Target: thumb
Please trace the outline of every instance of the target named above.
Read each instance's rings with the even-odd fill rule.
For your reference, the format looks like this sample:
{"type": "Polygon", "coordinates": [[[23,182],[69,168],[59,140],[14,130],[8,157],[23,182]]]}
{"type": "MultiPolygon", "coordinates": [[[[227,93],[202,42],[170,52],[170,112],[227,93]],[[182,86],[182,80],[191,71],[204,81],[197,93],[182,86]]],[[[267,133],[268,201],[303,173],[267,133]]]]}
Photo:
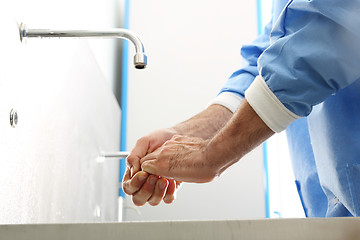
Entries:
{"type": "Polygon", "coordinates": [[[141,167],[142,170],[148,173],[160,176],[164,176],[163,173],[163,171],[161,171],[160,166],[161,165],[158,158],[161,150],[161,148],[159,148],[153,152],[148,154],[142,158],[141,159],[140,161],[141,167]]]}
{"type": "Polygon", "coordinates": [[[141,166],[140,159],[144,157],[146,154],[149,148],[149,140],[145,137],[143,137],[138,140],[126,160],[128,166],[130,170],[130,177],[132,178],[137,172],[141,170],[141,166]]]}
{"type": "Polygon", "coordinates": [[[159,176],[163,176],[160,172],[156,166],[156,160],[146,160],[148,161],[144,161],[141,165],[141,169],[146,172],[150,174],[156,175],[159,176]]]}
{"type": "Polygon", "coordinates": [[[130,171],[130,178],[132,178],[137,172],[141,170],[140,162],[139,161],[139,157],[138,157],[135,155],[130,154],[127,158],[126,160],[128,167],[130,171]]]}
{"type": "Polygon", "coordinates": [[[144,161],[141,165],[142,171],[144,171],[150,174],[151,174],[163,177],[169,179],[174,179],[175,176],[174,176],[172,172],[171,173],[168,166],[158,162],[158,160],[154,159],[155,160],[150,160],[144,161]]]}

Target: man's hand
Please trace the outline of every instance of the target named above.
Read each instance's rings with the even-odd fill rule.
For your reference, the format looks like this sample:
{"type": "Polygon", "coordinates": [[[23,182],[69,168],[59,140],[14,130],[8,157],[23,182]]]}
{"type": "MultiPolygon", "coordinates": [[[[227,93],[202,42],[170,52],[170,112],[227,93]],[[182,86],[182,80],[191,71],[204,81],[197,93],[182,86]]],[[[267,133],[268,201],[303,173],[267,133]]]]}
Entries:
{"type": "Polygon", "coordinates": [[[141,138],[136,142],[135,146],[130,153],[126,160],[128,169],[130,170],[130,178],[132,178],[137,172],[141,170],[140,161],[140,159],[147,155],[147,154],[151,153],[162,145],[168,140],[172,138],[176,133],[175,130],[169,129],[161,129],[141,138]]]}
{"type": "Polygon", "coordinates": [[[162,145],[166,141],[172,137],[175,133],[175,131],[171,129],[163,129],[155,131],[151,134],[141,138],[137,142],[135,146],[126,160],[127,162],[127,168],[123,180],[123,189],[125,193],[132,196],[132,200],[136,206],[141,206],[148,202],[152,206],[158,205],[161,201],[163,199],[165,203],[173,203],[175,191],[178,185],[174,180],[170,180],[153,175],[149,175],[148,173],[141,171],[140,160],[142,158],[147,154],[152,152],[162,145]]]}
{"type": "Polygon", "coordinates": [[[188,120],[178,124],[172,128],[159,130],[139,139],[127,159],[127,169],[124,176],[123,183],[123,189],[125,193],[132,195],[132,199],[135,204],[140,206],[145,204],[148,200],[151,205],[157,205],[163,197],[164,203],[171,203],[174,199],[174,193],[181,183],[180,181],[171,180],[157,177],[163,175],[155,175],[153,176],[141,170],[140,159],[153,152],[167,141],[171,139],[175,134],[179,134],[189,136],[196,136],[202,139],[208,139],[214,135],[218,130],[222,128],[232,115],[231,111],[224,107],[219,105],[211,105],[206,109],[188,120]],[[162,189],[164,181],[167,181],[167,187],[165,191],[162,189]],[[156,184],[153,184],[155,180],[153,177],[157,178],[156,184]]]}
{"type": "Polygon", "coordinates": [[[221,173],[230,166],[235,163],[261,143],[274,134],[274,133],[262,120],[256,113],[249,104],[245,98],[239,108],[232,117],[221,130],[210,139],[205,140],[200,138],[181,136],[175,136],[161,147],[157,150],[141,159],[141,168],[145,171],[149,173],[163,176],[170,179],[187,182],[196,182],[201,183],[210,181],[221,173]]]}
{"type": "Polygon", "coordinates": [[[164,143],[165,144],[152,153],[147,155],[141,159],[141,168],[145,171],[149,173],[181,181],[202,183],[209,182],[216,177],[217,169],[220,167],[215,163],[210,163],[207,158],[206,152],[209,140],[204,140],[200,138],[181,136],[176,135],[170,140],[164,143]]]}
{"type": "Polygon", "coordinates": [[[136,206],[142,206],[147,202],[153,206],[160,204],[161,200],[168,204],[172,203],[175,198],[175,190],[179,187],[179,183],[173,180],[169,180],[162,177],[158,177],[155,175],[151,175],[143,171],[138,172],[130,179],[130,171],[127,171],[124,176],[123,183],[123,188],[125,193],[132,196],[132,200],[136,206]]]}

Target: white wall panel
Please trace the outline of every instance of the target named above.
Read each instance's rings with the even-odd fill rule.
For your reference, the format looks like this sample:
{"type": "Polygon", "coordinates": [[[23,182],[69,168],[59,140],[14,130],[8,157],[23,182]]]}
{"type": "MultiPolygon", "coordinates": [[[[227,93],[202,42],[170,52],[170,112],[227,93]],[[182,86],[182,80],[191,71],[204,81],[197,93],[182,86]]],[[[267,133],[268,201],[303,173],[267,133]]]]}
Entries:
{"type": "Polygon", "coordinates": [[[118,160],[104,160],[99,158],[101,151],[115,151],[119,149],[120,121],[120,109],[88,43],[80,40],[46,39],[31,39],[24,43],[20,42],[17,22],[23,21],[35,28],[48,27],[59,27],[64,18],[70,21],[76,22],[76,18],[62,10],[69,9],[76,11],[70,7],[77,7],[77,12],[85,6],[83,1],[80,6],[70,5],[70,1],[17,1],[10,4],[4,4],[0,9],[0,133],[0,223],[4,224],[15,223],[84,222],[113,221],[117,220],[118,169],[118,160]],[[15,128],[10,126],[9,115],[12,108],[17,109],[19,120],[15,128]]]}
{"type": "MultiPolygon", "coordinates": [[[[202,0],[186,0],[180,1],[152,0],[150,1],[130,1],[130,28],[137,33],[143,42],[148,56],[148,68],[142,71],[129,70],[128,143],[129,151],[133,146],[138,138],[159,128],[171,126],[190,117],[204,109],[208,102],[215,97],[226,80],[232,73],[241,67],[242,61],[240,54],[240,48],[242,44],[248,43],[256,37],[257,26],[256,19],[256,1],[248,1],[226,0],[222,1],[202,0]]],[[[262,156],[261,148],[258,148],[212,183],[200,185],[196,184],[185,184],[179,192],[175,203],[171,205],[162,204],[157,207],[146,206],[138,208],[132,204],[130,198],[127,199],[124,220],[156,220],[179,219],[218,219],[257,218],[265,216],[265,209],[262,156]]]]}

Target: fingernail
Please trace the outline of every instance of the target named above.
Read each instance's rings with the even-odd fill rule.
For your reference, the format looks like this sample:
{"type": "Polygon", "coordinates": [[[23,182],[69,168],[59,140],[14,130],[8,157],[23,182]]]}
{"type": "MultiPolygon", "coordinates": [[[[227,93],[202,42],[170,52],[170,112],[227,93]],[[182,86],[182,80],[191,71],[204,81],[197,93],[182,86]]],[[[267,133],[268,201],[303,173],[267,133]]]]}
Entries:
{"type": "Polygon", "coordinates": [[[131,166],[130,171],[131,179],[133,176],[133,166],[132,168],[131,166]]]}
{"type": "Polygon", "coordinates": [[[158,179],[159,178],[157,178],[154,176],[150,176],[149,179],[149,184],[154,185],[155,185],[158,179]]]}
{"type": "Polygon", "coordinates": [[[167,184],[168,183],[164,181],[160,181],[159,184],[159,188],[160,190],[164,190],[167,184]]]}

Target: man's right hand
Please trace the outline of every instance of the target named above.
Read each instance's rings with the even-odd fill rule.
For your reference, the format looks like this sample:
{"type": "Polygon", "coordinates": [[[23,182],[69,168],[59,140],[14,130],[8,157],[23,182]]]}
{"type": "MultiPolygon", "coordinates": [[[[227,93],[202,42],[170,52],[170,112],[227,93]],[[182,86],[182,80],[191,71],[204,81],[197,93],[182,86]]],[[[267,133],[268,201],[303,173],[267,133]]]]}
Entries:
{"type": "Polygon", "coordinates": [[[180,135],[194,137],[198,137],[204,139],[209,139],[221,129],[232,116],[232,112],[224,106],[214,104],[198,114],[187,120],[178,124],[172,128],[158,130],[146,136],[139,139],[127,159],[127,169],[123,181],[123,189],[125,193],[132,195],[132,199],[135,204],[139,206],[143,205],[147,202],[152,205],[158,205],[161,201],[162,198],[166,204],[173,202],[175,190],[179,186],[181,182],[159,177],[155,175],[151,175],[141,170],[140,160],[148,154],[152,153],[175,135],[180,135]],[[167,187],[163,191],[163,184],[166,182],[167,187]]]}
{"type": "Polygon", "coordinates": [[[135,205],[140,206],[144,205],[147,202],[153,206],[160,204],[161,200],[168,204],[172,203],[175,198],[175,192],[179,184],[177,184],[175,180],[171,180],[146,173],[147,172],[141,171],[137,172],[131,179],[130,176],[130,171],[127,171],[124,176],[123,183],[123,188],[125,193],[132,196],[132,200],[135,205]]]}
{"type": "Polygon", "coordinates": [[[127,159],[127,168],[123,180],[123,189],[125,193],[132,196],[132,200],[136,206],[141,206],[148,202],[153,206],[158,205],[161,201],[163,199],[165,203],[172,203],[174,200],[175,189],[180,185],[176,181],[167,179],[141,171],[140,160],[141,159],[148,154],[151,153],[161,146],[168,140],[172,138],[176,133],[176,131],[172,129],[161,129],[139,139],[127,159]]]}

